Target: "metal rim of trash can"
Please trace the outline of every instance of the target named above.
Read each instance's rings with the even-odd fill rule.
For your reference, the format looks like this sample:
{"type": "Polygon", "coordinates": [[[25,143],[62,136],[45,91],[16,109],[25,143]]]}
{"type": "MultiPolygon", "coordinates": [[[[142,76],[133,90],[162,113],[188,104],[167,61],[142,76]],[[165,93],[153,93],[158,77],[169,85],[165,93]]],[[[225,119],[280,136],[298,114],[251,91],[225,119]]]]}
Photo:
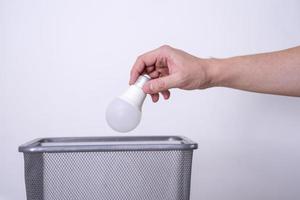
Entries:
{"type": "Polygon", "coordinates": [[[111,137],[68,137],[46,138],[42,138],[36,139],[24,144],[19,147],[19,152],[27,153],[60,152],[86,152],[109,151],[152,151],[175,150],[193,150],[198,148],[198,144],[185,137],[181,136],[120,136],[113,136],[111,137]],[[74,145],[63,145],[43,146],[47,143],[60,143],[64,144],[69,143],[74,143],[74,145]],[[75,142],[86,142],[86,145],[76,145],[75,142]],[[96,142],[103,143],[97,145],[92,142],[96,142]],[[137,143],[131,144],[129,143],[133,141],[137,143]],[[138,142],[145,142],[139,145],[138,142]],[[111,144],[115,142],[117,144],[111,144]]]}

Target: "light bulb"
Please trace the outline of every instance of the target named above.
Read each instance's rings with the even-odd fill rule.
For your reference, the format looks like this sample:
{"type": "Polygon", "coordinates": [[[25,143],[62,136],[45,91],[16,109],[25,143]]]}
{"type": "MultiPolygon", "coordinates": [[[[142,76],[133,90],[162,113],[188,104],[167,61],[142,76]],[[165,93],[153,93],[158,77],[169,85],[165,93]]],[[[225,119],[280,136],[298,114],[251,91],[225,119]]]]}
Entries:
{"type": "Polygon", "coordinates": [[[109,126],[114,130],[120,132],[128,132],[136,128],[140,122],[142,113],[142,106],[144,101],[146,97],[146,93],[143,92],[142,88],[145,83],[151,79],[148,75],[140,75],[134,85],[133,83],[122,95],[114,99],[108,106],[106,110],[106,120],[109,126]]]}

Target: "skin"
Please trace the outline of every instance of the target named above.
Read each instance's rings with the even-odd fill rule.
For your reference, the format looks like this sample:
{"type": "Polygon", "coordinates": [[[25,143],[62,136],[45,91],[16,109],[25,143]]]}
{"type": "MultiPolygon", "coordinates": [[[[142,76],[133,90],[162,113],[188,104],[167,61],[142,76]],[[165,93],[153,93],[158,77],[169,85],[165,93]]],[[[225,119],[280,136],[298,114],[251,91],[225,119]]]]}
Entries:
{"type": "Polygon", "coordinates": [[[165,99],[169,99],[170,95],[170,89],[177,88],[186,90],[203,89],[214,87],[226,87],[254,92],[300,97],[300,46],[280,51],[252,55],[240,56],[222,59],[214,59],[216,58],[205,59],[193,56],[181,50],[165,45],[139,56],[132,68],[130,76],[130,84],[134,83],[140,74],[147,73],[153,79],[146,83],[143,89],[145,92],[151,95],[153,102],[159,101],[159,92],[165,99]]]}

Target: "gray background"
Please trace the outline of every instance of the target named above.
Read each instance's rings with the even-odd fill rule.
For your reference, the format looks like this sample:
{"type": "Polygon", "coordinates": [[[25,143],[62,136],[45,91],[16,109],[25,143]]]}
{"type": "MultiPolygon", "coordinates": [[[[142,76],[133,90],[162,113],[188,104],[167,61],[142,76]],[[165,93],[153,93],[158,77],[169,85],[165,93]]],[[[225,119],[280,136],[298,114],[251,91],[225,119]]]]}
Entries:
{"type": "MultiPolygon", "coordinates": [[[[163,44],[168,44],[202,57],[224,57],[283,49],[300,44],[300,1],[295,0],[269,1],[254,0],[250,1],[218,1],[214,0],[198,1],[113,1],[70,0],[32,1],[0,0],[0,187],[0,200],[20,200],[25,198],[22,154],[17,152],[18,145],[36,137],[67,136],[91,136],[118,135],[107,126],[104,117],[105,108],[108,103],[127,88],[130,68],[138,55],[163,44]]],[[[296,98],[257,94],[222,88],[215,88],[202,91],[185,91],[173,90],[171,100],[152,104],[149,97],[144,104],[143,119],[139,127],[129,135],[143,135],[180,134],[191,138],[199,143],[199,148],[194,155],[191,200],[249,200],[258,199],[265,200],[300,199],[299,185],[300,181],[300,100],[296,98]]]]}

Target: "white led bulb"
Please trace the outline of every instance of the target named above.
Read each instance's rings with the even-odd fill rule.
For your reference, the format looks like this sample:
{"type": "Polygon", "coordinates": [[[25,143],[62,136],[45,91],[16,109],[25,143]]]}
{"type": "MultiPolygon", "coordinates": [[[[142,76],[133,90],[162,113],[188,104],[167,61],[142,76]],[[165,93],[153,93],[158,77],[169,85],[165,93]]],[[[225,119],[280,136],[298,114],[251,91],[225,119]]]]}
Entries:
{"type": "Polygon", "coordinates": [[[136,128],[141,120],[142,110],[142,106],[144,101],[146,97],[146,93],[143,92],[142,88],[146,82],[150,80],[150,77],[147,75],[141,75],[134,84],[129,87],[125,92],[125,93],[118,97],[113,100],[108,106],[106,112],[106,120],[109,126],[114,130],[120,132],[128,132],[136,128]]]}

